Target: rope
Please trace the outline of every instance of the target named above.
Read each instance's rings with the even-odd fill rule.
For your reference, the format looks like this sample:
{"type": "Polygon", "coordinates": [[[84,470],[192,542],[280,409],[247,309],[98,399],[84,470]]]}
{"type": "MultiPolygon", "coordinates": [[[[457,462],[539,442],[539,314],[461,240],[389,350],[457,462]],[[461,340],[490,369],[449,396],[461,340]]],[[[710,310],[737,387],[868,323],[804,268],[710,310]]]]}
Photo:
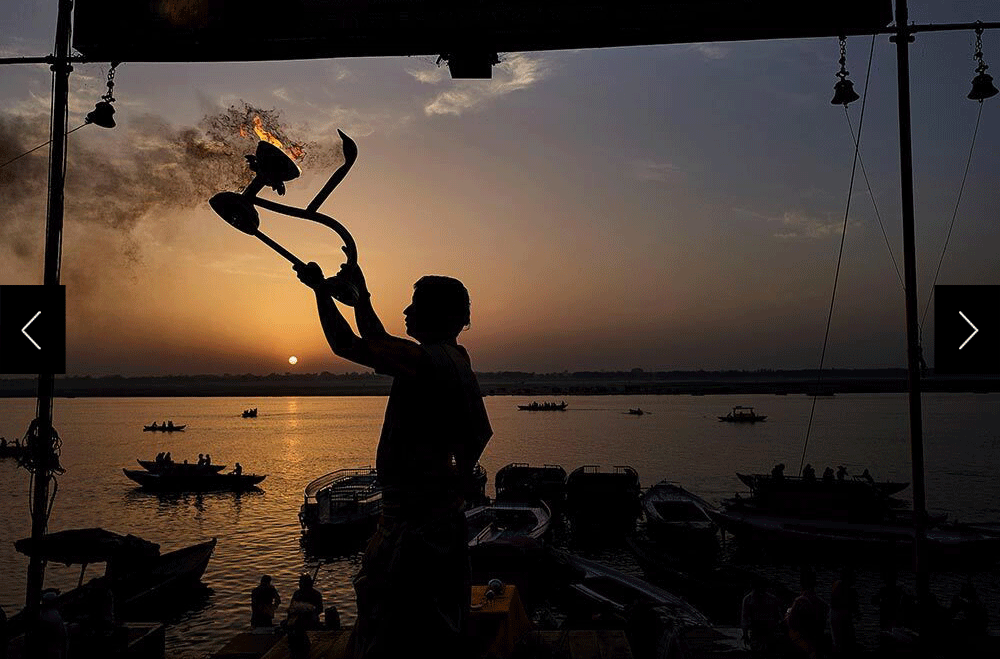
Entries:
{"type": "MultiPolygon", "coordinates": [[[[905,285],[894,256],[894,254],[880,215],[871,185],[869,181],[863,161],[859,150],[858,158],[862,173],[865,180],[877,219],[891,260],[902,290],[905,290],[905,285]]],[[[852,124],[849,115],[847,115],[847,121],[849,129],[856,146],[858,145],[858,140],[855,136],[852,124]]]]}
{"type": "MultiPolygon", "coordinates": [[[[41,148],[51,143],[51,139],[43,143],[7,161],[0,165],[0,169],[41,148]]],[[[86,122],[79,126],[66,132],[66,136],[89,124],[86,122]]]]}
{"type": "MultiPolygon", "coordinates": [[[[844,217],[842,232],[836,268],[833,288],[825,331],[817,377],[817,393],[821,381],[835,301],[844,248],[851,201],[860,151],[860,139],[863,123],[870,80],[870,75],[873,58],[875,41],[875,35],[873,34],[859,120],[858,138],[855,142],[855,150],[844,217]]],[[[813,394],[812,402],[802,454],[800,461],[799,474],[801,476],[816,405],[817,396],[813,394]]],[[[844,111],[849,120],[848,110],[845,104],[844,111]]]]}
{"type": "Polygon", "coordinates": [[[938,264],[925,308],[919,326],[921,335],[924,324],[934,293],[934,287],[936,284],[956,219],[969,171],[974,148],[982,114],[983,104],[981,101],[979,111],[970,147],[964,174],[947,234],[938,264]]]}

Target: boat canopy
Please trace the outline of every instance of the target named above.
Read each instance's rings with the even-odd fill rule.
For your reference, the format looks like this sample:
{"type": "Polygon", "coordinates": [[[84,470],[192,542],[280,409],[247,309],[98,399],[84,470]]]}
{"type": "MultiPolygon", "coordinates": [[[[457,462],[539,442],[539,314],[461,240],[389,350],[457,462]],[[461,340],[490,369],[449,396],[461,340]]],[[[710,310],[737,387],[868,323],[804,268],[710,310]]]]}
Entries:
{"type": "Polygon", "coordinates": [[[25,538],[14,542],[15,549],[22,554],[40,557],[47,561],[61,563],[66,565],[105,562],[122,557],[137,558],[155,558],[159,556],[159,545],[130,534],[123,535],[100,528],[82,528],[65,530],[43,535],[37,543],[33,543],[31,538],[25,538]]]}

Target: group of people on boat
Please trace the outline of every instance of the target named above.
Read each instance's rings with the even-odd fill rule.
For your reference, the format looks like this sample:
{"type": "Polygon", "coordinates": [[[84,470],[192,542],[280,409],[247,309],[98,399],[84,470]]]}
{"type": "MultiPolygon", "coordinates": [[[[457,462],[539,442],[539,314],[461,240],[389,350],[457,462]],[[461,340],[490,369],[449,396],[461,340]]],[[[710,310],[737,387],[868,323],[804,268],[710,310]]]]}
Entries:
{"type": "Polygon", "coordinates": [[[210,454],[199,454],[198,459],[197,466],[211,466],[211,458],[210,454]]]}
{"type": "Polygon", "coordinates": [[[159,466],[168,466],[174,464],[170,452],[159,452],[156,456],[154,462],[159,466]]]}
{"type": "MultiPolygon", "coordinates": [[[[836,481],[846,481],[848,474],[848,470],[843,465],[839,465],[835,474],[834,470],[828,466],[825,469],[822,476],[822,482],[830,484],[836,481]]],[[[802,480],[810,482],[816,482],[817,478],[815,469],[811,464],[807,463],[802,470],[802,480]]],[[[784,472],[785,466],[782,462],[772,468],[771,475],[773,479],[779,481],[784,479],[784,472]]],[[[860,478],[870,484],[874,485],[875,481],[866,467],[860,477],[860,478]]]]}
{"type": "Polygon", "coordinates": [[[546,410],[561,409],[566,407],[568,405],[564,400],[559,403],[547,402],[540,403],[536,401],[534,401],[526,406],[526,409],[535,410],[546,410]]]}
{"type": "MultiPolygon", "coordinates": [[[[767,581],[759,576],[754,578],[751,589],[742,600],[740,621],[743,643],[754,652],[773,653],[791,652],[812,658],[828,656],[854,656],[859,649],[855,628],[861,609],[853,568],[845,567],[832,585],[828,602],[816,593],[817,578],[814,570],[809,566],[802,568],[799,594],[788,607],[769,589],[767,581]]],[[[972,640],[987,634],[988,616],[970,578],[961,587],[948,608],[938,605],[932,600],[929,605],[932,614],[927,619],[933,624],[928,637],[950,633],[965,640],[972,640]]],[[[878,609],[880,631],[889,632],[895,628],[913,628],[917,614],[915,597],[897,584],[895,569],[887,568],[883,573],[884,584],[870,600],[878,609]]]]}
{"type": "Polygon", "coordinates": [[[160,428],[165,429],[172,429],[175,427],[172,420],[168,420],[159,425],[154,421],[150,426],[150,428],[155,430],[160,428]]]}

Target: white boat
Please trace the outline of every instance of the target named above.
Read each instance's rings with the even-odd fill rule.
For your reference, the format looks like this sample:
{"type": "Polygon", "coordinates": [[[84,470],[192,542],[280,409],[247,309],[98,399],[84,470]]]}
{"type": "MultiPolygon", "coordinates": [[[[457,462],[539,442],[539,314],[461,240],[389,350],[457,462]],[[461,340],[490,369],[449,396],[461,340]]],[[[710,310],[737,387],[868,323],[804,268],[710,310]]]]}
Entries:
{"type": "Polygon", "coordinates": [[[545,502],[540,501],[536,504],[523,504],[503,502],[495,502],[469,509],[465,512],[469,530],[468,543],[470,547],[490,542],[515,538],[523,538],[540,539],[548,530],[551,523],[551,510],[545,502]]]}

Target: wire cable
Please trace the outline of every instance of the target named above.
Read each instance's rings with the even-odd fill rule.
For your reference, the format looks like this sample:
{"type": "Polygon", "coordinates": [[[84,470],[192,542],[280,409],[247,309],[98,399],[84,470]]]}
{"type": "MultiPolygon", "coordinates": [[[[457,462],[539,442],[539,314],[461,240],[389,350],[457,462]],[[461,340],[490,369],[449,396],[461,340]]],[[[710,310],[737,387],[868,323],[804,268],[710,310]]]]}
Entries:
{"type": "MultiPolygon", "coordinates": [[[[25,156],[26,156],[51,143],[51,139],[43,143],[7,161],[0,165],[0,169],[1,169],[25,156]]],[[[71,134],[89,124],[89,122],[86,122],[64,133],[67,135],[71,134]]]]}
{"type": "MultiPolygon", "coordinates": [[[[858,131],[846,205],[832,293],[817,376],[817,389],[812,398],[812,404],[798,474],[801,475],[815,411],[817,396],[826,354],[842,260],[849,216],[850,207],[857,167],[859,160],[861,129],[862,131],[874,51],[875,35],[873,34],[860,114],[858,131]]],[[[845,103],[844,108],[845,115],[849,114],[845,103]]]]}

